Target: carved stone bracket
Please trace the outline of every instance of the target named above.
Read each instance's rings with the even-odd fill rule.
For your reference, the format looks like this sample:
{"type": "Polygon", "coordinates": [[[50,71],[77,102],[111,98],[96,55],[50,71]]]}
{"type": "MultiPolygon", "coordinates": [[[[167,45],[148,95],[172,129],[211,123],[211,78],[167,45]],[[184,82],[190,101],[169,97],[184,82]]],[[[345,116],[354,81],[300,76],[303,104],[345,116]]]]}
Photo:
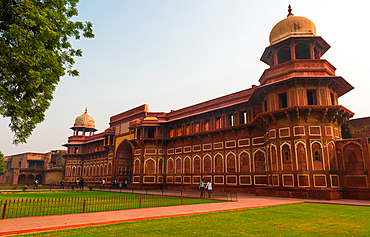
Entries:
{"type": "Polygon", "coordinates": [[[289,122],[290,124],[291,122],[291,117],[289,112],[285,110],[284,112],[289,122]]]}
{"type": "Polygon", "coordinates": [[[322,121],[323,123],[328,112],[328,108],[326,108],[326,109],[322,111],[322,121]]]}
{"type": "Polygon", "coordinates": [[[306,115],[305,117],[306,123],[309,118],[311,114],[311,110],[313,109],[309,108],[306,114],[306,115]]]}
{"type": "Polygon", "coordinates": [[[296,110],[297,122],[299,122],[300,115],[299,108],[296,108],[296,110]]]}

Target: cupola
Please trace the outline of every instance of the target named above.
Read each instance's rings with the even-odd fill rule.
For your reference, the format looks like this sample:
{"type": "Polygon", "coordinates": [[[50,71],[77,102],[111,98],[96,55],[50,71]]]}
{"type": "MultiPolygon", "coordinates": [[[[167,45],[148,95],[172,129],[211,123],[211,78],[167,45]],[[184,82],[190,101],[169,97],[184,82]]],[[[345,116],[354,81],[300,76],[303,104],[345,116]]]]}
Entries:
{"type": "Polygon", "coordinates": [[[74,126],[70,129],[74,130],[74,136],[82,135],[83,136],[87,135],[86,132],[88,132],[90,136],[97,130],[95,127],[95,121],[87,112],[87,107],[85,110],[85,113],[77,117],[75,120],[74,126]]]}

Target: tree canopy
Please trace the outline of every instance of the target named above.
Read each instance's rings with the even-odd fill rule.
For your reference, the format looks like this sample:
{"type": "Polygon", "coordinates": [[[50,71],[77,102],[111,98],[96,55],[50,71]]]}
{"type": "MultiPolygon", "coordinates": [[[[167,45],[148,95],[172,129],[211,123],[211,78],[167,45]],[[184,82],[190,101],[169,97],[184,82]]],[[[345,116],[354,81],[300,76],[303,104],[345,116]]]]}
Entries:
{"type": "Polygon", "coordinates": [[[81,35],[86,38],[93,38],[92,23],[86,22],[72,21],[71,18],[78,15],[77,6],[78,0],[0,0],[0,115],[10,118],[9,126],[14,135],[13,144],[25,143],[37,125],[42,122],[53,98],[53,93],[61,77],[67,73],[72,76],[78,76],[78,71],[73,68],[75,56],[81,57],[83,52],[79,49],[73,49],[70,38],[80,39],[81,35]]]}
{"type": "Polygon", "coordinates": [[[3,158],[3,154],[0,150],[0,176],[4,174],[7,170],[5,168],[5,163],[3,158]]]}

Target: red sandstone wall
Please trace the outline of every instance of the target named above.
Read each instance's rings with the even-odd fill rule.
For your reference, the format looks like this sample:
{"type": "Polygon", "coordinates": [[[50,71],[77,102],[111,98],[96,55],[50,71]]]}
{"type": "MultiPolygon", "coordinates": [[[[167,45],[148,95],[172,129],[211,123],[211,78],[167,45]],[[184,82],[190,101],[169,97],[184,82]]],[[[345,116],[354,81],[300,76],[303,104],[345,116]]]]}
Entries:
{"type": "Polygon", "coordinates": [[[370,117],[364,117],[366,118],[353,119],[349,121],[349,127],[353,138],[359,138],[366,137],[370,137],[370,117]]]}

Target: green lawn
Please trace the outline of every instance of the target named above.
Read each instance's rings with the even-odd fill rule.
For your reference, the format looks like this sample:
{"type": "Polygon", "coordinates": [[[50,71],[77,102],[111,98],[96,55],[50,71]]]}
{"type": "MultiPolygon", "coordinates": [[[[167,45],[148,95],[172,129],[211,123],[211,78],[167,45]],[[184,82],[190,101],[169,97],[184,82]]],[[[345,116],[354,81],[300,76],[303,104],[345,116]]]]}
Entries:
{"type": "Polygon", "coordinates": [[[301,203],[295,204],[271,207],[214,213],[149,220],[127,223],[116,224],[82,228],[56,231],[27,235],[22,236],[86,236],[90,237],[97,236],[200,236],[311,236],[370,236],[370,207],[365,207],[338,205],[301,203]]]}
{"type": "MultiPolygon", "coordinates": [[[[0,190],[17,190],[21,191],[21,187],[23,186],[10,186],[12,187],[6,186],[0,186],[0,190]]],[[[51,189],[49,188],[51,187],[40,187],[39,185],[38,189],[51,189]]],[[[28,186],[28,189],[32,189],[34,188],[33,184],[32,186],[28,186]]],[[[55,188],[51,188],[52,189],[57,189],[55,188]]]]}
{"type": "Polygon", "coordinates": [[[125,193],[106,192],[94,191],[72,191],[68,192],[56,191],[46,192],[10,192],[0,194],[0,213],[3,213],[4,207],[6,211],[4,218],[12,218],[36,216],[54,215],[58,215],[78,213],[85,213],[107,211],[154,207],[167,206],[197,204],[215,202],[221,202],[210,199],[182,198],[178,196],[165,196],[149,195],[125,193]],[[5,208],[4,201],[8,201],[5,208]]]}
{"type": "Polygon", "coordinates": [[[44,198],[69,198],[90,197],[107,197],[125,195],[124,193],[107,192],[93,191],[49,191],[35,192],[31,192],[27,191],[25,192],[19,191],[21,192],[14,192],[0,193],[0,200],[11,199],[15,199],[44,198]]]}

